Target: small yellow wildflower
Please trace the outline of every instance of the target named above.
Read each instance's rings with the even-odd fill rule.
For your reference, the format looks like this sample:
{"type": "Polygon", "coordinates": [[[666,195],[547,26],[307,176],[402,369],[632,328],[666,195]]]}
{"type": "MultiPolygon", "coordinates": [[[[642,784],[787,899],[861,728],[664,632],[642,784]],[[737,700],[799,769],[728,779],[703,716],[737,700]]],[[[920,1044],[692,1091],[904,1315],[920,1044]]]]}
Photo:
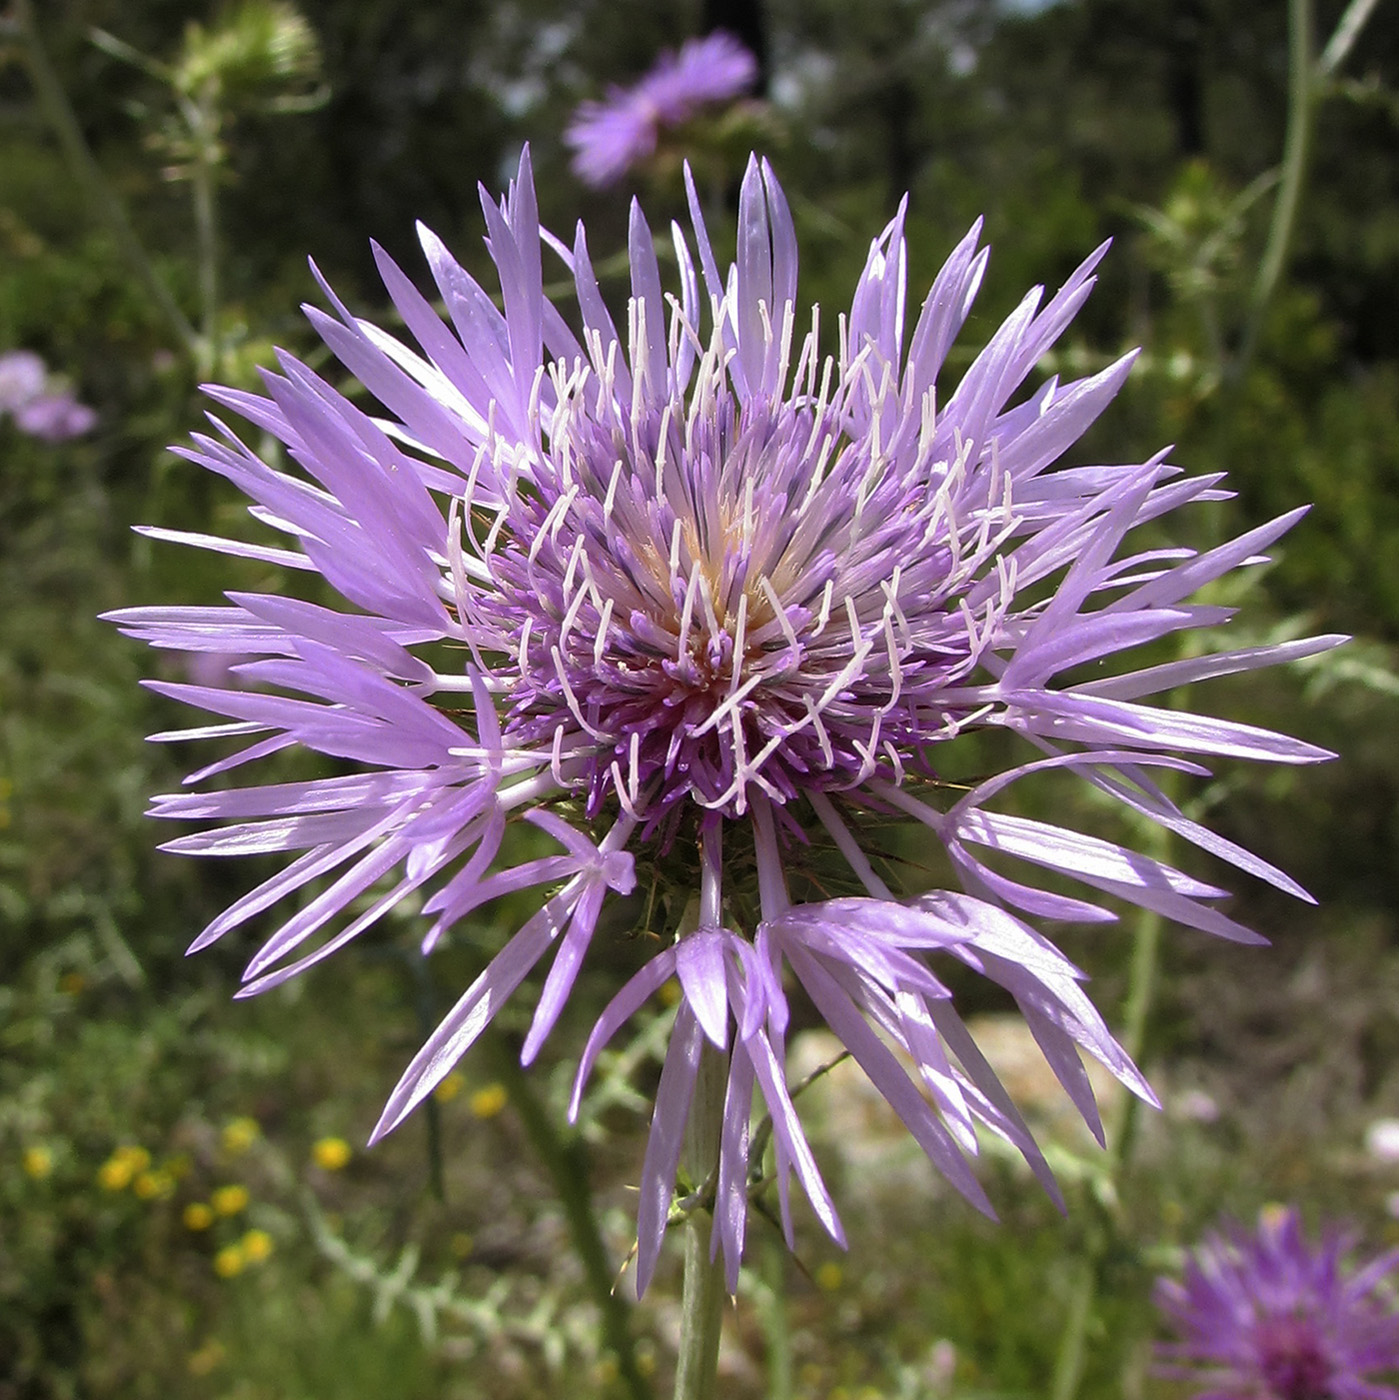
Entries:
{"type": "Polygon", "coordinates": [[[218,1340],[210,1338],[196,1351],[190,1354],[187,1361],[187,1368],[190,1374],[197,1377],[208,1375],[222,1363],[226,1356],[225,1348],[218,1340]]]}
{"type": "Polygon", "coordinates": [[[815,1276],[816,1283],[823,1291],[832,1292],[838,1289],[843,1281],[843,1271],[840,1264],[834,1261],[827,1261],[818,1267],[815,1276]]]}
{"type": "Polygon", "coordinates": [[[182,1215],[182,1219],[185,1227],[192,1231],[202,1231],[208,1229],[213,1223],[215,1219],[215,1213],[211,1206],[203,1202],[193,1202],[185,1206],[182,1215]]]}
{"type": "Polygon", "coordinates": [[[214,1255],[213,1266],[216,1273],[222,1278],[232,1278],[242,1271],[246,1262],[241,1243],[223,1247],[214,1255]]]}
{"type": "Polygon", "coordinates": [[[245,1234],[240,1242],[240,1246],[244,1260],[248,1264],[260,1263],[269,1256],[274,1246],[273,1238],[266,1232],[260,1229],[251,1229],[245,1234]]]}
{"type": "Polygon", "coordinates": [[[103,1189],[112,1192],[118,1192],[126,1189],[135,1173],[131,1163],[119,1154],[115,1154],[100,1167],[97,1175],[99,1183],[103,1189]]]}
{"type": "Polygon", "coordinates": [[[459,1095],[465,1084],[465,1077],[458,1071],[453,1071],[446,1076],[434,1091],[434,1097],[441,1102],[449,1102],[459,1095]]]}
{"type": "Polygon", "coordinates": [[[114,1155],[119,1157],[128,1163],[134,1174],[143,1171],[151,1165],[151,1153],[142,1146],[134,1145],[124,1145],[119,1147],[114,1155]]]}
{"type": "Polygon", "coordinates": [[[133,1193],[143,1200],[164,1199],[174,1192],[175,1180],[168,1172],[161,1170],[147,1170],[137,1174],[132,1184],[133,1193]]]}
{"type": "Polygon", "coordinates": [[[500,1113],[508,1101],[508,1095],[503,1085],[493,1082],[474,1091],[468,1101],[469,1110],[476,1118],[489,1119],[500,1113]]]}
{"type": "Polygon", "coordinates": [[[224,1127],[221,1134],[222,1149],[229,1155],[238,1155],[248,1150],[261,1135],[260,1127],[256,1120],[246,1116],[232,1119],[224,1127]]]}
{"type": "Polygon", "coordinates": [[[658,997],[664,1006],[669,1007],[676,1005],[679,1001],[681,996],[681,989],[678,980],[670,977],[658,990],[658,997]]]}
{"type": "Polygon", "coordinates": [[[53,1165],[52,1153],[46,1146],[36,1145],[25,1149],[22,1156],[23,1171],[33,1180],[42,1180],[50,1175],[53,1165]]]}
{"type": "Polygon", "coordinates": [[[318,1140],[312,1145],[312,1156],[316,1165],[327,1171],[337,1171],[342,1169],[351,1161],[352,1149],[344,1139],[332,1135],[318,1140]]]}
{"type": "Polygon", "coordinates": [[[217,1188],[211,1195],[211,1204],[218,1215],[230,1216],[237,1214],[248,1206],[250,1198],[247,1188],[240,1184],[232,1184],[217,1188]]]}

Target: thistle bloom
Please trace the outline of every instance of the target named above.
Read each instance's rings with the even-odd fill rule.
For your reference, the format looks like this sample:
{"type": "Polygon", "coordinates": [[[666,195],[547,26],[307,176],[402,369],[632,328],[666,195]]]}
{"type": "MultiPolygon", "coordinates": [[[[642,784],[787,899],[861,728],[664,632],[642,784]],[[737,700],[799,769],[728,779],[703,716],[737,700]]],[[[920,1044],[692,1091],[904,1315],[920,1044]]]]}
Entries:
{"type": "Polygon", "coordinates": [[[193,944],[200,949],[286,901],[293,907],[249,964],[243,996],[277,986],[350,942],[410,895],[423,899],[425,951],[492,899],[533,888],[541,901],[433,1033],[392,1094],[374,1136],[386,1134],[434,1090],[533,968],[552,953],[522,1053],[531,1062],[558,1019],[607,903],[654,879],[694,892],[669,902],[660,950],[615,994],[583,1049],[572,1109],[604,1043],[673,975],[682,988],[641,1175],[638,1272],[644,1288],[660,1247],[703,1048],[728,1056],[712,1237],[734,1285],[743,1249],[755,1095],[770,1117],[781,1213],[790,1238],[790,1176],[837,1240],[842,1229],[784,1082],[789,977],[793,977],[940,1169],[972,1202],[991,1210],[969,1165],[980,1126],[1012,1143],[1054,1195],[1044,1156],[954,1009],[931,955],[964,963],[1009,991],[1075,1105],[1102,1139],[1082,1050],[1147,1100],[1151,1092],[1081,989],[1082,975],[1025,917],[1105,923],[1124,902],[1230,939],[1260,941],[1216,908],[1224,890],[1107,839],[996,810],[1005,787],[1029,773],[1082,782],[1235,866],[1305,899],[1287,875],[1184,816],[1153,778],[1165,768],[1198,773],[1204,755],[1308,764],[1325,752],[1262,729],[1143,702],[1169,688],[1325,650],[1335,637],[1134,665],[1133,648],[1227,620],[1229,608],[1188,601],[1200,588],[1265,551],[1298,512],[1204,552],[1126,543],[1134,528],[1222,492],[1166,463],[1057,466],[1122,385],[1131,356],[1085,379],[1017,392],[1089,293],[1100,248],[1047,303],[1032,290],[947,394],[936,382],[987,265],[975,226],[949,256],[906,340],[904,210],[873,242],[833,359],[797,331],[797,249],[788,206],[769,166],[751,161],[741,188],[736,263],[721,272],[691,183],[692,244],[674,228],[679,294],[665,297],[650,229],[632,205],[631,296],[622,330],[604,305],[581,226],[570,249],[540,229],[528,153],[504,201],[481,200],[504,310],[426,229],[421,240],[450,328],[382,250],[377,264],[416,350],[344,308],[306,312],[332,352],[383,408],[371,415],[289,354],[263,395],[215,388],[213,397],[286,445],[288,465],[268,463],[219,419],[184,455],[237,484],[281,546],[155,529],[149,534],[321,576],[344,604],[240,591],[223,607],[127,608],[114,620],[158,647],[242,657],[228,685],[152,684],[223,721],[155,737],[245,741],[192,776],[195,785],[296,745],[342,762],[334,777],[156,797],[155,816],[217,824],[166,846],[204,857],[293,852],[291,863],[221,913],[193,944]],[[962,888],[898,899],[859,837],[870,815],[918,822],[947,855],[962,888]],[[1020,736],[1027,761],[965,790],[938,783],[940,758],[961,734],[993,728],[1020,736]],[[582,327],[572,327],[543,293],[542,243],[573,276],[582,327]],[[1026,868],[1077,881],[1084,895],[1039,889],[1026,868]],[[523,823],[536,828],[535,855],[504,838],[523,823]]]}
{"type": "Polygon", "coordinates": [[[1399,1311],[1384,1281],[1399,1263],[1397,1250],[1354,1268],[1349,1258],[1355,1240],[1341,1231],[1327,1230],[1315,1248],[1305,1238],[1297,1209],[1274,1207],[1262,1211],[1256,1236],[1236,1225],[1208,1235],[1188,1260],[1183,1282],[1158,1280],[1155,1300],[1183,1340],[1160,1347],[1164,1373],[1197,1384],[1196,1400],[1399,1400],[1399,1389],[1376,1378],[1399,1374],[1399,1311]]]}
{"type": "Polygon", "coordinates": [[[687,41],[676,53],[665,52],[648,74],[631,88],[611,87],[604,102],[582,102],[564,138],[575,151],[572,170],[587,184],[600,187],[617,181],[630,167],[654,152],[661,129],[683,124],[705,106],[730,99],[750,88],[757,76],[757,60],[742,44],[727,34],[720,32],[687,41]]]}

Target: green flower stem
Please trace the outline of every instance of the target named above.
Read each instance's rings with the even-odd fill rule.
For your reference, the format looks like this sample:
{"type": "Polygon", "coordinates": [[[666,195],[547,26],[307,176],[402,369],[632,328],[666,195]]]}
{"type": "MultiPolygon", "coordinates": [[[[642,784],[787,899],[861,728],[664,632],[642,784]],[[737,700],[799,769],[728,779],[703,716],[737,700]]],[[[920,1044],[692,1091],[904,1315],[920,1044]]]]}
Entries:
{"type": "Polygon", "coordinates": [[[219,324],[219,255],[217,221],[216,183],[218,175],[217,138],[212,129],[217,125],[217,116],[201,106],[196,138],[201,143],[193,171],[192,188],[196,232],[202,332],[202,347],[206,362],[201,369],[213,377],[219,376],[222,357],[219,324]]]}
{"type": "Polygon", "coordinates": [[[1379,0],[1352,0],[1341,17],[1317,64],[1317,75],[1324,80],[1330,78],[1345,60],[1364,26],[1377,6],[1379,0]]]}
{"type": "MultiPolygon", "coordinates": [[[[1082,1378],[1087,1334],[1098,1292],[1100,1268],[1109,1242],[1107,1230],[1097,1229],[1078,1266],[1057,1355],[1051,1393],[1052,1400],[1075,1400],[1082,1378]]],[[[1135,1063],[1141,1061],[1158,974],[1163,919],[1153,911],[1143,911],[1135,922],[1132,958],[1122,1038],[1123,1047],[1135,1063]]],[[[1140,1104],[1135,1095],[1122,1091],[1117,1101],[1117,1110],[1109,1119],[1105,1176],[1114,1183],[1129,1158],[1140,1104]]],[[[1160,860],[1169,860],[1170,838],[1165,829],[1156,828],[1162,838],[1149,853],[1160,860]]]]}
{"type": "MultiPolygon", "coordinates": [[[[684,1219],[684,1269],[682,1299],[682,1327],[674,1393],[675,1400],[713,1400],[717,1393],[717,1369],[725,1291],[722,1256],[710,1262],[711,1213],[698,1202],[684,1219]]],[[[722,1128],[727,1067],[725,1057],[704,1042],[682,1150],[682,1169],[702,1199],[717,1166],[722,1128]]]]}
{"type": "Polygon", "coordinates": [[[765,1242],[763,1261],[764,1288],[761,1313],[766,1342],[768,1374],[767,1400],[792,1400],[793,1388],[791,1342],[787,1323],[786,1286],[787,1250],[780,1236],[774,1235],[765,1242]]]}
{"type": "MultiPolygon", "coordinates": [[[[1159,953],[1164,922],[1161,916],[1153,911],[1143,911],[1136,920],[1132,961],[1124,1020],[1123,1047],[1134,1062],[1140,1062],[1145,1050],[1150,1013],[1155,993],[1159,967],[1159,953]]],[[[1108,1144],[1109,1170],[1114,1174],[1125,1165],[1130,1152],[1141,1102],[1135,1095],[1124,1092],[1119,1097],[1108,1144]]],[[[1171,843],[1165,829],[1157,828],[1167,839],[1159,842],[1160,850],[1148,852],[1163,861],[1169,863],[1171,843]]]]}
{"type": "Polygon", "coordinates": [[[1097,1292],[1098,1262],[1095,1251],[1079,1261],[1054,1372],[1051,1400],[1074,1400],[1082,1377],[1087,1330],[1097,1292]]]}
{"type": "Polygon", "coordinates": [[[482,1036],[479,1046],[514,1107],[534,1151],[547,1170],[565,1215],[575,1253],[583,1266],[587,1283],[601,1316],[604,1339],[615,1358],[623,1388],[631,1400],[651,1400],[652,1390],[638,1367],[627,1302],[614,1288],[615,1273],[597,1222],[589,1184],[589,1167],[584,1142],[576,1132],[560,1132],[549,1109],[541,1102],[530,1079],[520,1067],[516,1050],[494,1029],[482,1036]]]}
{"type": "Polygon", "coordinates": [[[192,97],[178,96],[178,106],[189,135],[193,156],[190,176],[196,239],[196,252],[201,321],[200,353],[202,374],[219,377],[222,357],[219,308],[220,291],[217,204],[217,186],[224,153],[221,141],[221,118],[218,106],[217,89],[192,97]]]}
{"type": "Polygon", "coordinates": [[[1286,266],[1302,192],[1310,145],[1317,87],[1312,58],[1312,0],[1289,0],[1289,99],[1281,178],[1266,243],[1252,293],[1250,311],[1235,372],[1241,378],[1255,354],[1268,308],[1286,266]]]}
{"type": "Polygon", "coordinates": [[[124,259],[150,295],[176,340],[190,356],[196,356],[200,338],[155,270],[123,208],[107,182],[84,137],[65,90],[49,62],[34,15],[31,0],[14,0],[14,12],[18,23],[26,65],[40,109],[53,130],[71,170],[99,218],[106,225],[124,259]]]}
{"type": "MultiPolygon", "coordinates": [[[[1103,1227],[1094,1230],[1075,1277],[1055,1366],[1050,1400],[1075,1400],[1082,1379],[1087,1333],[1098,1294],[1101,1266],[1110,1243],[1112,1220],[1103,1227]]],[[[1121,1043],[1131,1059],[1140,1065],[1146,1046],[1150,1015],[1158,980],[1163,918],[1152,910],[1141,910],[1134,922],[1133,945],[1121,1043]]],[[[1104,1173],[1108,1183],[1113,1186],[1130,1157],[1141,1102],[1134,1095],[1121,1090],[1107,1124],[1108,1142],[1104,1173]]],[[[1142,838],[1148,855],[1170,864],[1173,842],[1170,831],[1153,824],[1142,838]]],[[[1162,785],[1167,797],[1173,799],[1175,785],[1168,774],[1162,785]]],[[[1173,697],[1172,707],[1184,708],[1186,690],[1173,697]]]]}

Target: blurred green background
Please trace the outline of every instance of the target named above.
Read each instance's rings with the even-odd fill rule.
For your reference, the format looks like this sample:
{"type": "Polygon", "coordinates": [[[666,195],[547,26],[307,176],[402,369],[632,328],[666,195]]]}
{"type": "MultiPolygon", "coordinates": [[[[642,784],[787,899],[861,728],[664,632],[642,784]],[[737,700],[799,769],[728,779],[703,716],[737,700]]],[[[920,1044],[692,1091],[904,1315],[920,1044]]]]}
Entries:
{"type": "MultiPolygon", "coordinates": [[[[1358,640],[1320,665],[1218,684],[1192,702],[1334,747],[1340,762],[1292,773],[1221,769],[1191,809],[1301,879],[1318,907],[1243,888],[1232,912],[1275,940],[1265,952],[1172,930],[1164,942],[1142,1050],[1167,1111],[1119,1121],[1132,1147],[1105,1158],[1073,1132],[994,1002],[970,1004],[1053,1147],[1072,1207],[1065,1221],[1008,1162],[987,1165],[1000,1226],[974,1218],[842,1069],[809,1096],[812,1131],[851,1236],[843,1256],[803,1216],[794,1260],[761,1222],[722,1358],[725,1394],[816,1397],[1165,1396],[1183,1392],[1150,1375],[1150,1283],[1221,1210],[1249,1218],[1269,1199],[1359,1219],[1375,1245],[1392,1236],[1399,1167],[1364,1150],[1367,1126],[1399,1112],[1395,702],[1399,692],[1399,7],[1381,0],[1340,61],[1328,46],[1346,7],[1302,0],[860,1],[312,0],[220,6],[184,0],[13,0],[0,10],[0,350],[36,350],[100,416],[94,432],[58,445],[0,429],[0,1400],[129,1397],[301,1400],[665,1393],[674,1345],[678,1280],[672,1270],[628,1320],[630,1361],[605,1342],[557,1189],[561,1177],[590,1185],[610,1270],[622,1265],[665,1011],[612,1058],[579,1133],[564,1133],[562,1107],[579,1031],[612,984],[605,952],[529,1084],[511,1070],[511,1020],[407,1129],[370,1154],[360,1148],[401,1066],[519,909],[506,909],[425,969],[409,917],[303,981],[250,1004],[228,1000],[251,944],[236,938],[187,963],[184,946],[258,871],[159,855],[144,799],[178,785],[194,754],[143,740],[181,719],[136,682],[180,667],[121,638],[95,615],[122,604],[215,601],[225,588],[279,586],[269,569],[150,542],[130,525],[241,532],[241,502],[165,450],[201,424],[200,378],[250,385],[277,345],[326,364],[296,307],[318,297],[307,255],[357,312],[383,316],[371,237],[421,281],[413,221],[423,219],[489,285],[475,184],[498,190],[531,142],[544,223],[566,237],[579,217],[620,301],[628,194],[640,193],[654,228],[683,213],[678,158],[688,154],[722,207],[753,145],[769,154],[792,202],[803,252],[803,296],[832,312],[847,304],[870,241],[907,190],[912,297],[979,213],[995,253],[963,345],[978,346],[1031,283],[1057,283],[1104,237],[1115,240],[1095,295],[1046,370],[1080,373],[1140,344],[1142,363],[1079,457],[1138,461],[1166,444],[1192,472],[1227,471],[1235,499],[1186,523],[1201,544],[1310,500],[1314,511],[1230,599],[1246,607],[1231,642],[1342,629],[1358,640]],[[760,90],[676,133],[618,189],[590,192],[570,174],[562,133],[578,101],[640,76],[664,46],[719,25],[734,29],[760,56],[760,90]]],[[[1129,929],[1065,937],[1111,1023],[1122,1024],[1133,943],[1129,929]]],[[[815,1032],[795,1049],[813,1069],[826,1050],[815,1032]]]]}

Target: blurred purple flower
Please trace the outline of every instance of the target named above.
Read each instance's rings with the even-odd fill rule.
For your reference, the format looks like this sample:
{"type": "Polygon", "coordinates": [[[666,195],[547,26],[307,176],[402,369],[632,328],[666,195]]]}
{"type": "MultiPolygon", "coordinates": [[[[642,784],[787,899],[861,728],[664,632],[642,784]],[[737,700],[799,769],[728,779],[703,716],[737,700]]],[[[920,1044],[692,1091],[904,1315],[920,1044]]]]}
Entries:
{"type": "Polygon", "coordinates": [[[93,409],[77,401],[71,393],[67,391],[41,395],[14,409],[15,423],[23,432],[47,442],[65,441],[86,434],[95,426],[98,417],[93,409]]]}
{"type": "Polygon", "coordinates": [[[348,602],[346,610],[272,593],[230,593],[230,606],[127,608],[114,620],[158,648],[257,657],[220,686],[154,684],[226,721],[156,736],[248,741],[190,778],[194,784],[296,744],[346,765],[332,778],[156,797],[154,816],[219,824],[167,844],[188,855],[297,854],[289,865],[218,916],[192,945],[200,949],[286,900],[292,910],[250,962],[242,996],[275,986],[330,955],[422,889],[426,949],[492,899],[533,888],[542,902],[435,1030],[392,1094],[374,1136],[388,1132],[429,1095],[536,965],[553,951],[521,1057],[531,1062],[560,1015],[610,897],[662,880],[666,942],[605,1008],[582,1054],[572,1109],[603,1044],[672,975],[682,989],[641,1176],[638,1277],[644,1288],[660,1248],[703,1044],[728,1051],[727,1103],[715,1188],[714,1241],[734,1285],[744,1246],[754,1094],[770,1113],[781,1210],[790,1237],[789,1180],[793,1172],[831,1235],[842,1231],[784,1082],[788,970],[941,1170],[981,1209],[991,1210],[970,1166],[980,1124],[1015,1146],[1058,1200],[1047,1163],[928,962],[938,952],[995,980],[1016,999],[1048,1061],[1099,1140],[1102,1128],[1079,1051],[1091,1053],[1136,1094],[1152,1094],[1081,989],[1082,973],[1020,916],[1104,923],[1121,901],[1230,939],[1261,941],[1215,907],[1226,891],[1111,841],[992,808],[1020,776],[1078,779],[1225,861],[1306,899],[1287,875],[1186,817],[1152,778],[1162,769],[1201,773],[1201,755],[1310,764],[1326,752],[1261,729],[1142,701],[1173,687],[1325,651],[1334,636],[1134,664],[1132,649],[1229,619],[1231,609],[1187,600],[1235,567],[1256,563],[1300,511],[1204,552],[1125,543],[1132,530],[1187,504],[1220,499],[1217,476],[1186,478],[1161,455],[1141,464],[1057,466],[1126,380],[1131,355],[1077,382],[1019,390],[1089,294],[1100,248],[1045,305],[1033,289],[949,391],[934,387],[987,266],[975,226],[950,254],[906,340],[904,209],[873,242],[833,361],[797,331],[797,247],[787,203],[769,166],[752,160],[741,187],[737,263],[721,271],[690,184],[695,256],[677,228],[678,295],[666,301],[651,232],[634,202],[630,227],[631,297],[620,333],[600,294],[581,225],[570,249],[540,229],[528,153],[505,200],[481,199],[504,310],[425,229],[421,240],[451,327],[380,249],[377,265],[417,350],[344,308],[307,313],[332,351],[382,407],[371,415],[289,354],[265,377],[267,396],[215,389],[216,399],[286,445],[290,466],[268,464],[221,421],[183,454],[237,484],[284,546],[158,529],[147,533],[320,576],[348,602]],[[871,815],[919,822],[944,849],[964,889],[897,899],[861,840],[871,815]],[[1029,760],[967,790],[938,781],[941,757],[960,734],[992,728],[1021,736],[1029,760]],[[543,293],[541,242],[562,258],[576,285],[581,337],[543,293]],[[558,852],[512,858],[505,831],[526,821],[558,852]],[[1005,862],[1050,872],[1054,892],[1006,872],[1005,862]]]}
{"type": "Polygon", "coordinates": [[[583,101],[564,137],[575,151],[572,169],[587,184],[600,187],[617,181],[631,166],[654,152],[660,130],[687,122],[703,105],[725,101],[747,90],[757,78],[757,60],[742,44],[727,34],[720,32],[687,41],[678,52],[665,52],[648,74],[632,88],[610,87],[605,102],[583,101]]]}
{"type": "Polygon", "coordinates": [[[46,368],[40,356],[28,350],[16,350],[0,354],[0,413],[14,411],[42,394],[47,380],[46,368]]]}
{"type": "Polygon", "coordinates": [[[1207,1236],[1188,1258],[1183,1282],[1158,1279],[1155,1299],[1182,1340],[1160,1347],[1163,1374],[1194,1383],[1196,1400],[1399,1400],[1399,1389],[1382,1381],[1399,1373],[1399,1318],[1394,1295],[1385,1281],[1399,1263],[1398,1250],[1356,1267],[1350,1261],[1354,1238],[1333,1228],[1315,1248],[1305,1240],[1297,1208],[1270,1207],[1261,1212],[1256,1235],[1234,1224],[1207,1236]]]}
{"type": "Polygon", "coordinates": [[[37,354],[23,349],[0,354],[0,413],[10,412],[21,432],[48,442],[62,441],[87,433],[95,424],[98,418],[92,409],[78,402],[70,391],[65,389],[50,389],[47,371],[43,361],[37,354]]]}

